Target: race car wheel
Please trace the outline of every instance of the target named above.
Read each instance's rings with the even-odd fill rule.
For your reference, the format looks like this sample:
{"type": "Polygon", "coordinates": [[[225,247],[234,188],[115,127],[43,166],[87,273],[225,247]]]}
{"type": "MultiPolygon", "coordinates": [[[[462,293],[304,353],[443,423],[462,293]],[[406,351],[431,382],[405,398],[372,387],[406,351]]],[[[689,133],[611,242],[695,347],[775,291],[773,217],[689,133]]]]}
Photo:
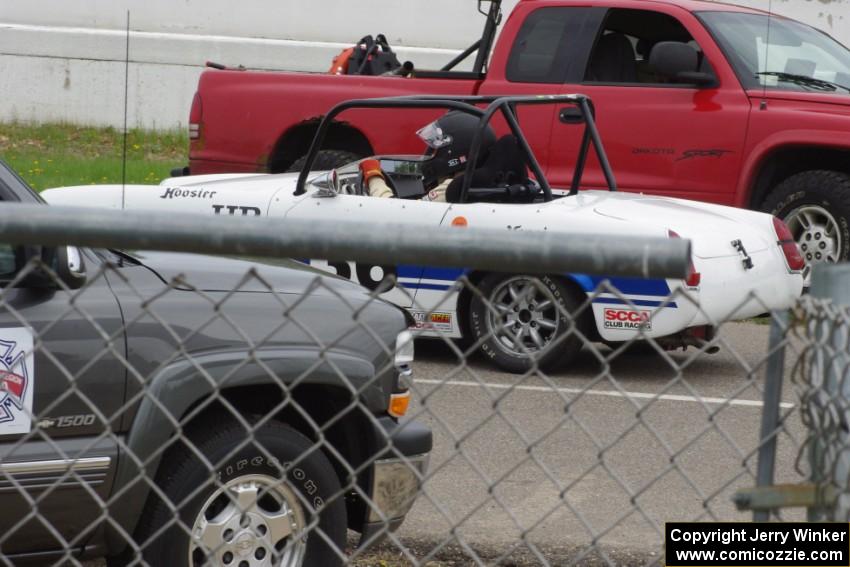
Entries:
{"type": "Polygon", "coordinates": [[[817,170],[803,172],[790,177],[778,185],[767,198],[762,208],[785,221],[799,245],[807,264],[803,274],[807,286],[810,280],[811,268],[816,263],[846,261],[850,256],[850,175],[833,171],[817,170]]]}
{"type": "Polygon", "coordinates": [[[207,434],[195,441],[195,448],[215,467],[212,471],[189,449],[172,450],[163,459],[163,469],[157,476],[157,483],[169,503],[153,495],[146,506],[136,539],[148,564],[193,567],[212,564],[227,567],[299,567],[303,565],[339,565],[346,542],[346,512],[338,478],[330,462],[312,441],[293,429],[279,422],[267,422],[247,437],[244,427],[234,421],[209,425],[207,434]],[[175,525],[172,505],[179,511],[179,525],[175,525]],[[281,467],[288,467],[284,478],[281,467]],[[246,437],[254,440],[246,444],[246,437]]]}
{"type": "MultiPolygon", "coordinates": [[[[318,152],[311,168],[315,171],[325,171],[333,169],[361,159],[364,157],[352,152],[338,150],[322,150],[318,152]]],[[[289,172],[300,172],[305,165],[307,156],[305,154],[293,162],[286,171],[289,172]]]]}
{"type": "Polygon", "coordinates": [[[473,296],[469,311],[469,327],[472,338],[479,346],[481,352],[501,368],[510,372],[523,373],[533,368],[549,371],[569,363],[581,349],[582,342],[575,330],[580,330],[580,325],[571,323],[573,315],[581,304],[582,298],[559,278],[550,276],[515,275],[509,276],[493,274],[483,278],[477,286],[481,293],[473,296]]]}

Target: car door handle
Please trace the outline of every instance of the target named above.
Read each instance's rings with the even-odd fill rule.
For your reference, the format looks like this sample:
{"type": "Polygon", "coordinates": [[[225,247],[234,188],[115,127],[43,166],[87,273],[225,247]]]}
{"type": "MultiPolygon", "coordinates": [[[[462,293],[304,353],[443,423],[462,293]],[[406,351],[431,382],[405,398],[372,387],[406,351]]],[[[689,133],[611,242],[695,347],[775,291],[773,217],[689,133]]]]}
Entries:
{"type": "Polygon", "coordinates": [[[561,109],[559,113],[559,119],[562,123],[567,124],[580,124],[584,122],[584,118],[580,109],[576,107],[567,107],[561,109]]]}

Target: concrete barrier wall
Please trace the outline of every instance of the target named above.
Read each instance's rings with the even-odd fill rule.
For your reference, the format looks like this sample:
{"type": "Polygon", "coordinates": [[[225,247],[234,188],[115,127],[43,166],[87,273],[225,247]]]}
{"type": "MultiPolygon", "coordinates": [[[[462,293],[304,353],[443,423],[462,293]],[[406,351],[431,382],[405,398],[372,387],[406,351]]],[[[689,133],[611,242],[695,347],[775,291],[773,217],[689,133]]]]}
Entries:
{"type": "MultiPolygon", "coordinates": [[[[149,128],[184,128],[198,77],[206,60],[253,68],[325,72],[333,56],[365,34],[385,33],[402,58],[413,60],[420,68],[438,68],[479,37],[484,18],[477,13],[475,0],[274,0],[250,0],[238,3],[229,0],[0,0],[0,101],[0,121],[64,121],[83,124],[122,126],[124,122],[125,68],[128,72],[127,124],[149,128]],[[130,17],[129,64],[125,63],[127,13],[130,17]]],[[[773,11],[808,22],[850,45],[850,0],[773,0],[773,11]]],[[[767,0],[738,0],[751,6],[767,10],[767,0]]],[[[518,0],[504,0],[505,11],[509,12],[518,0]]]]}

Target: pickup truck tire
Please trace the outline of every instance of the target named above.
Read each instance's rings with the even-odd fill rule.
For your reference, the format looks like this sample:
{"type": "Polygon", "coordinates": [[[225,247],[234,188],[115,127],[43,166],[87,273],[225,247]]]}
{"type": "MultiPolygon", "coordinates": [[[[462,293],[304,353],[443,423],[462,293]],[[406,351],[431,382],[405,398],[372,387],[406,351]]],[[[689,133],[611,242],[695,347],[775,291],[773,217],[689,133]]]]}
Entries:
{"type": "MultiPolygon", "coordinates": [[[[360,159],[364,157],[352,152],[337,150],[320,150],[317,155],[312,168],[315,171],[324,171],[336,168],[360,159]]],[[[287,170],[287,172],[300,172],[306,162],[307,155],[303,155],[292,163],[287,170]]]]}
{"type": "MultiPolygon", "coordinates": [[[[850,176],[840,172],[824,170],[813,170],[796,174],[777,185],[764,202],[762,209],[782,219],[788,226],[797,241],[808,264],[845,261],[850,257],[850,176]]],[[[808,281],[808,267],[804,273],[808,281]]]]}
{"type": "Polygon", "coordinates": [[[317,565],[338,566],[346,543],[346,510],[338,478],[329,460],[311,440],[283,423],[272,421],[257,427],[250,436],[238,422],[225,420],[209,424],[203,437],[195,440],[195,448],[215,467],[212,472],[193,452],[182,445],[166,454],[156,480],[165,497],[179,509],[180,525],[174,526],[172,506],[154,495],[147,503],[136,539],[148,564],[190,567],[211,564],[234,567],[250,564],[289,567],[317,565]],[[295,535],[311,524],[318,509],[319,523],[310,529],[305,540],[295,535]],[[207,560],[202,546],[191,543],[188,533],[195,533],[211,553],[207,560]],[[281,483],[280,468],[285,462],[289,468],[286,479],[281,483]]]}
{"type": "Polygon", "coordinates": [[[534,368],[547,371],[564,366],[573,360],[581,349],[582,343],[580,336],[574,333],[565,335],[571,329],[580,329],[579,323],[573,324],[567,314],[575,313],[583,299],[559,278],[551,276],[509,275],[491,274],[483,278],[478,285],[481,295],[473,295],[469,311],[469,326],[471,337],[484,355],[501,368],[509,372],[524,373],[534,368]]]}

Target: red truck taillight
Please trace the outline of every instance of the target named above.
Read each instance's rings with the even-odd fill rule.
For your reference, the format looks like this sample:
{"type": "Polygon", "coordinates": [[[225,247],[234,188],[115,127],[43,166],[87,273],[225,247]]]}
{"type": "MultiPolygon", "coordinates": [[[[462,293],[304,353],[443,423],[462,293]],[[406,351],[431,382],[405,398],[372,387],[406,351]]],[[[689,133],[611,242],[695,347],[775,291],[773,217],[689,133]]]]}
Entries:
{"type": "MultiPolygon", "coordinates": [[[[685,284],[689,287],[699,287],[701,280],[701,275],[698,271],[697,273],[692,257],[689,261],[689,267],[687,276],[685,280],[685,284]]],[[[668,230],[668,236],[671,238],[681,238],[679,234],[672,230],[668,230]]]]}
{"type": "Polygon", "coordinates": [[[196,140],[201,138],[201,125],[203,114],[202,101],[199,93],[197,91],[194,96],[190,111],[189,122],[189,136],[190,140],[196,140]]]}
{"type": "Polygon", "coordinates": [[[796,272],[802,270],[805,266],[805,261],[797,243],[794,238],[790,230],[784,222],[775,216],[773,220],[774,229],[778,239],[777,243],[781,248],[786,261],[787,266],[791,272],[796,272]]]}

